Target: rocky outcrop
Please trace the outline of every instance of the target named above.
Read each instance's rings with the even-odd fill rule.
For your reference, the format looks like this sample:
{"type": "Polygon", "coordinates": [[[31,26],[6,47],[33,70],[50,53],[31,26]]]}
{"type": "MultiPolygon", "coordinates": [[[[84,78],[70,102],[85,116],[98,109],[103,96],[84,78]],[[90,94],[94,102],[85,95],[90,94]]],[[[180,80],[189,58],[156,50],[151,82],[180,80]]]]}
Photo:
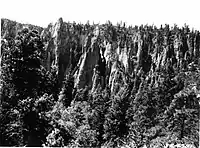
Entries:
{"type": "Polygon", "coordinates": [[[86,38],[84,47],[83,48],[83,52],[81,57],[79,61],[78,69],[76,72],[75,77],[77,78],[75,82],[75,86],[78,88],[82,88],[87,85],[87,86],[91,87],[92,85],[92,78],[95,77],[97,77],[93,75],[98,73],[95,73],[94,69],[96,66],[96,71],[99,71],[99,69],[97,69],[97,64],[99,67],[100,59],[101,61],[100,49],[98,41],[98,36],[99,35],[91,34],[86,38]]]}
{"type": "Polygon", "coordinates": [[[149,82],[151,86],[157,85],[161,78],[159,72],[164,71],[168,73],[172,73],[188,69],[188,65],[200,63],[199,57],[200,55],[200,34],[198,31],[190,32],[186,26],[184,30],[178,30],[175,28],[170,30],[168,26],[164,28],[156,29],[152,27],[146,27],[142,26],[139,28],[127,28],[119,26],[113,26],[109,24],[105,25],[86,25],[71,23],[64,23],[61,17],[55,24],[49,24],[47,28],[43,28],[31,25],[25,25],[5,19],[1,19],[1,37],[5,39],[9,37],[14,37],[17,35],[17,31],[26,27],[38,30],[45,45],[45,58],[43,64],[49,71],[53,65],[57,67],[57,74],[61,85],[66,74],[70,72],[74,75],[75,87],[79,89],[84,88],[86,85],[94,91],[100,85],[103,89],[106,85],[110,87],[112,91],[116,91],[118,82],[126,84],[127,79],[131,79],[135,80],[135,85],[139,87],[140,78],[135,76],[141,73],[149,82]]]}
{"type": "Polygon", "coordinates": [[[46,51],[47,55],[46,60],[47,58],[48,62],[46,62],[46,66],[49,70],[51,65],[56,65],[58,68],[58,76],[60,81],[62,81],[64,77],[65,69],[68,68],[69,68],[71,60],[70,51],[69,39],[69,35],[67,33],[67,29],[61,17],[55,24],[56,25],[49,25],[48,28],[43,31],[41,36],[47,40],[46,51]]]}
{"type": "Polygon", "coordinates": [[[64,78],[64,77],[69,71],[74,69],[78,63],[82,51],[82,47],[84,43],[83,41],[86,37],[82,32],[81,34],[79,26],[75,26],[72,24],[64,23],[61,17],[53,26],[53,24],[49,24],[49,25],[46,29],[45,28],[41,34],[41,36],[46,42],[46,47],[45,49],[47,54],[46,59],[46,64],[45,66],[49,71],[50,67],[54,65],[58,67],[57,73],[61,84],[64,78]]]}

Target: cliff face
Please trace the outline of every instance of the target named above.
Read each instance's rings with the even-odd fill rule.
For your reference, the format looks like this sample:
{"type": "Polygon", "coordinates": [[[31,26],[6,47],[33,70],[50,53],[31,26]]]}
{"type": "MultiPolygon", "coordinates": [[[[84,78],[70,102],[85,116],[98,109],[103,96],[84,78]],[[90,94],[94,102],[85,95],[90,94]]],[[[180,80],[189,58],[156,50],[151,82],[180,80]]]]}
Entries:
{"type": "Polygon", "coordinates": [[[17,35],[17,31],[25,27],[38,30],[45,44],[45,60],[44,65],[49,71],[54,64],[58,69],[57,73],[61,84],[67,72],[72,72],[75,78],[75,87],[80,88],[87,86],[91,88],[94,92],[98,86],[104,87],[109,86],[112,92],[117,91],[118,83],[126,84],[128,79],[136,80],[137,76],[141,76],[146,77],[153,86],[161,79],[157,76],[161,70],[170,74],[181,71],[188,70],[188,65],[194,65],[199,63],[200,49],[200,35],[198,31],[194,32],[189,31],[187,27],[183,30],[175,28],[171,30],[167,27],[159,29],[145,27],[141,28],[126,28],[124,27],[104,25],[95,26],[65,23],[61,18],[54,24],[49,24],[48,28],[43,28],[30,25],[25,25],[12,21],[1,19],[1,38],[14,37],[17,35]]]}
{"type": "Polygon", "coordinates": [[[60,84],[63,80],[65,75],[71,70],[77,69],[77,65],[79,61],[80,56],[84,53],[82,53],[82,48],[84,44],[84,41],[86,37],[82,31],[80,26],[63,22],[62,18],[61,18],[54,24],[50,24],[47,28],[42,31],[41,36],[44,40],[45,41],[46,61],[45,66],[49,71],[52,65],[54,65],[58,67],[58,72],[57,72],[60,82],[60,84]]]}

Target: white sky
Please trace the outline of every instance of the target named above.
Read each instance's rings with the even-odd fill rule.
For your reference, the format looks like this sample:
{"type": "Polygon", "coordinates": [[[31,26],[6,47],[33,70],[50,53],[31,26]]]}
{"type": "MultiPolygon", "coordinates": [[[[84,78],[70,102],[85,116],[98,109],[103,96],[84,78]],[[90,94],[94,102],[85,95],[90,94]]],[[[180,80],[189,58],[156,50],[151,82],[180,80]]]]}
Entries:
{"type": "Polygon", "coordinates": [[[167,23],[172,25],[175,23],[179,26],[183,26],[185,23],[191,27],[200,30],[200,0],[0,0],[0,14],[1,18],[6,18],[17,21],[23,23],[29,23],[40,26],[45,27],[51,22],[56,22],[60,16],[65,21],[76,22],[80,22],[85,23],[88,19],[92,24],[93,20],[96,24],[97,22],[104,23],[109,20],[115,24],[121,21],[125,22],[129,25],[152,24],[158,25],[167,23]]]}

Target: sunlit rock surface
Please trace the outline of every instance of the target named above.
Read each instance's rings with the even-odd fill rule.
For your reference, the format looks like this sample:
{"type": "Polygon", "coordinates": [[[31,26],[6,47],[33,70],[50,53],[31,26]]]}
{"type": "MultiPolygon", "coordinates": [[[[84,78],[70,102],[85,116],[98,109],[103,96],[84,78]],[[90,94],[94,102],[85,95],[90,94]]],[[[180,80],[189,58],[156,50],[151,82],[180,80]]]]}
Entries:
{"type": "Polygon", "coordinates": [[[45,45],[44,66],[46,69],[50,70],[52,66],[56,66],[58,70],[57,74],[61,85],[66,74],[72,72],[74,76],[75,87],[79,89],[87,86],[94,91],[98,85],[102,87],[109,86],[112,92],[120,80],[126,83],[126,77],[136,80],[135,76],[142,72],[143,74],[149,82],[151,86],[156,85],[163,79],[159,75],[159,71],[174,72],[174,70],[179,71],[190,68],[192,67],[188,65],[194,65],[199,63],[200,49],[200,36],[199,32],[192,32],[185,29],[185,34],[176,33],[170,32],[164,36],[160,34],[160,32],[155,30],[154,33],[150,30],[146,31],[136,28],[122,28],[127,34],[120,33],[119,26],[112,26],[114,29],[109,30],[105,25],[90,25],[88,24],[84,25],[73,23],[65,23],[61,17],[55,24],[49,24],[46,29],[40,27],[27,24],[22,24],[5,19],[1,19],[1,35],[2,39],[8,39],[8,37],[15,37],[18,31],[26,27],[27,28],[37,30],[43,40],[45,45]]]}

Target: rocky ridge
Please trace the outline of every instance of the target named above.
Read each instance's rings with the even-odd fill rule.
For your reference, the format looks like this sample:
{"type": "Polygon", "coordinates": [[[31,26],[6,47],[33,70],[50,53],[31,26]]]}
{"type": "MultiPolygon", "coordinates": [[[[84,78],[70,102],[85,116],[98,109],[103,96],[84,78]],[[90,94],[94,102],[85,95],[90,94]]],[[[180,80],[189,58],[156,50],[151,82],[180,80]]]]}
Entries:
{"type": "Polygon", "coordinates": [[[164,28],[159,29],[154,26],[127,27],[118,25],[114,26],[110,23],[102,25],[96,25],[69,23],[64,22],[61,17],[55,24],[49,24],[47,28],[43,28],[31,25],[25,25],[5,19],[1,19],[1,39],[7,39],[7,37],[14,37],[17,35],[17,31],[24,28],[24,27],[38,31],[45,44],[45,54],[44,65],[49,71],[52,66],[56,66],[58,70],[57,72],[61,85],[66,74],[72,72],[75,78],[75,87],[79,89],[84,88],[86,85],[94,91],[99,85],[103,88],[108,85],[112,92],[117,92],[117,84],[120,83],[126,84],[130,80],[136,80],[138,76],[146,78],[152,86],[157,84],[162,78],[159,71],[164,71],[170,75],[189,69],[190,65],[198,67],[200,52],[200,35],[199,31],[190,31],[187,25],[181,29],[175,26],[171,30],[167,24],[164,28]]]}
{"type": "MultiPolygon", "coordinates": [[[[87,124],[91,129],[84,132],[93,131],[94,126],[98,121],[103,129],[95,128],[102,132],[102,137],[105,141],[110,141],[109,136],[111,134],[121,137],[121,131],[126,128],[134,134],[138,138],[132,139],[132,133],[124,133],[130,137],[130,141],[126,142],[131,147],[138,147],[145,144],[149,147],[153,147],[163,144],[162,146],[174,147],[174,140],[181,143],[189,141],[192,146],[197,145],[198,127],[196,123],[198,115],[198,107],[200,92],[200,74],[200,62],[199,57],[200,53],[200,35],[199,31],[190,30],[188,26],[181,28],[175,26],[170,29],[168,25],[158,28],[154,26],[127,27],[119,24],[116,27],[109,23],[101,25],[96,25],[69,23],[64,22],[61,17],[55,24],[49,24],[47,28],[43,28],[31,25],[26,25],[11,21],[2,19],[1,26],[2,30],[1,35],[1,50],[9,53],[9,49],[16,49],[11,47],[6,50],[2,50],[7,44],[12,45],[12,38],[16,37],[18,31],[22,29],[27,32],[29,28],[34,35],[40,36],[44,45],[43,60],[38,60],[50,73],[48,72],[40,65],[43,70],[53,76],[48,78],[56,78],[50,82],[53,87],[49,92],[52,93],[52,90],[59,88],[55,93],[55,106],[48,118],[56,113],[61,115],[53,117],[51,121],[56,121],[56,124],[65,125],[69,124],[63,113],[64,111],[71,110],[73,114],[67,114],[67,116],[72,116],[79,115],[80,109],[85,110],[83,114],[89,122],[88,115],[92,115],[91,119],[100,119],[87,124]],[[59,79],[60,87],[57,86],[57,76],[59,79]],[[119,133],[115,134],[109,131],[116,131],[117,128],[119,133]],[[184,133],[185,129],[190,129],[188,133],[184,133]],[[140,138],[140,133],[144,136],[142,141],[140,138]],[[95,114],[100,111],[100,117],[95,114]],[[148,129],[141,133],[140,130],[148,129]],[[116,121],[121,124],[115,125],[116,121]],[[54,73],[56,68],[57,75],[54,73]],[[177,130],[176,127],[182,127],[177,130]],[[167,124],[171,125],[166,127],[167,124]],[[57,123],[57,117],[59,118],[57,123]]],[[[78,138],[81,127],[86,125],[85,119],[79,126],[73,128],[75,133],[78,133],[78,138]]],[[[34,135],[30,134],[29,145],[35,144],[34,135]]],[[[53,103],[53,98],[46,97],[49,102],[53,103]]],[[[69,122],[75,124],[78,117],[74,121],[70,119],[69,122]]],[[[29,50],[29,46],[25,46],[24,51],[29,50]]],[[[68,134],[68,126],[63,133],[68,134]]],[[[39,88],[47,89],[46,84],[39,88]]],[[[48,140],[50,134],[43,137],[48,140]]],[[[36,49],[41,49],[42,44],[36,49]]],[[[102,142],[103,145],[110,145],[106,143],[102,142]]],[[[96,136],[92,135],[92,141],[96,136]]],[[[41,145],[39,138],[38,145],[41,145]]],[[[74,133],[73,137],[77,137],[74,133]]]]}

